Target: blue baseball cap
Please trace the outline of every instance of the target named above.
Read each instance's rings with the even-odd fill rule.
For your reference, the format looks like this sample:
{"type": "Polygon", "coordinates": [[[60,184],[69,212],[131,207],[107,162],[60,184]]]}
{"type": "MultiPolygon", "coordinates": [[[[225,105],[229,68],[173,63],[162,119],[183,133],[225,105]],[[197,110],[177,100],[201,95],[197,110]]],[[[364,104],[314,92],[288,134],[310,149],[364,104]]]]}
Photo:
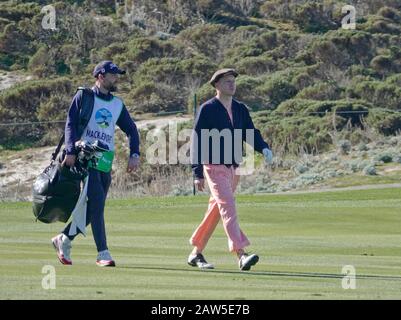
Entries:
{"type": "Polygon", "coordinates": [[[127,72],[126,71],[121,69],[115,64],[111,61],[102,61],[95,67],[93,72],[93,76],[96,77],[100,74],[112,73],[113,74],[124,74],[127,72]]]}

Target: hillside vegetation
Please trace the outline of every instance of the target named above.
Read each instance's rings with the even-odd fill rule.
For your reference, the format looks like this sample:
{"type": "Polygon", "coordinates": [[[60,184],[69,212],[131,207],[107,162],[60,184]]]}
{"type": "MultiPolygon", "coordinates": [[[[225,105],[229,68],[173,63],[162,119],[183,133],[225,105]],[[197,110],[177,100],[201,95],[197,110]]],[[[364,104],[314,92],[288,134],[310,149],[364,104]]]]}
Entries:
{"type": "MultiPolygon", "coordinates": [[[[63,120],[71,98],[77,85],[92,85],[91,71],[98,60],[111,59],[127,70],[127,75],[121,80],[120,93],[132,114],[137,117],[154,113],[169,111],[191,112],[193,105],[193,94],[197,92],[199,102],[213,95],[213,90],[206,82],[218,67],[235,67],[239,72],[237,98],[245,102],[256,113],[256,121],[265,137],[275,146],[280,146],[284,152],[298,152],[300,147],[309,152],[320,152],[333,144],[333,131],[367,127],[382,135],[392,135],[401,129],[401,2],[394,0],[344,1],[297,1],[293,0],[249,1],[244,0],[196,1],[171,0],[157,1],[106,1],[94,0],[68,1],[53,3],[56,14],[56,30],[44,30],[41,25],[44,14],[40,10],[52,1],[2,1],[0,12],[0,68],[7,71],[20,71],[33,74],[35,79],[2,91],[0,95],[0,122],[50,121],[63,120]],[[356,7],[356,30],[344,30],[340,24],[345,14],[340,10],[346,3],[356,7]],[[333,111],[342,111],[333,117],[333,111]]],[[[37,126],[0,126],[0,146],[9,147],[21,142],[32,145],[46,145],[57,140],[54,131],[61,130],[62,124],[37,126]]]]}

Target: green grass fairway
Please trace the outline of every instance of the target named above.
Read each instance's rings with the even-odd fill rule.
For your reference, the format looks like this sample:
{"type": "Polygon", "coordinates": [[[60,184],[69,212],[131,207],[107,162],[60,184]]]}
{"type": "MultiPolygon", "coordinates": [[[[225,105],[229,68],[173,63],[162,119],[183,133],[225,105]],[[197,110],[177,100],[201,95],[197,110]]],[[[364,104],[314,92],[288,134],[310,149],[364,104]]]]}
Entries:
{"type": "Polygon", "coordinates": [[[58,233],[63,225],[59,223],[50,225],[35,223],[30,203],[0,203],[0,299],[401,299],[401,189],[377,189],[286,195],[242,195],[237,197],[240,224],[252,243],[248,250],[259,254],[260,262],[249,272],[239,272],[235,257],[228,252],[226,236],[220,223],[205,252],[206,258],[217,266],[215,270],[201,271],[186,264],[186,260],[191,247],[187,241],[201,219],[207,206],[207,196],[168,198],[147,198],[107,201],[106,218],[109,248],[117,264],[117,268],[100,268],[95,265],[96,251],[90,228],[87,238],[80,236],[74,241],[72,251],[73,266],[64,266],[59,263],[50,242],[51,237],[58,233]],[[42,289],[42,268],[46,265],[53,265],[56,271],[56,290],[46,290],[42,289]],[[353,265],[356,270],[356,289],[342,289],[342,268],[346,265],[353,265]]]}

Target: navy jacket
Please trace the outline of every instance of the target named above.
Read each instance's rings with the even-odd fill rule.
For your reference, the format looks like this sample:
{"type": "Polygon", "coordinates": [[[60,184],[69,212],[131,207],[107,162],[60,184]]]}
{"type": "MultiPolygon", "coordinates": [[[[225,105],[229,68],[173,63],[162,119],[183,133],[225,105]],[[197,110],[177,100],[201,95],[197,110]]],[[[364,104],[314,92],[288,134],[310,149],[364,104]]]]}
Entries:
{"type": "Polygon", "coordinates": [[[233,124],[231,121],[228,113],[226,109],[218,99],[215,97],[201,105],[195,121],[191,142],[191,162],[192,168],[195,178],[203,178],[203,164],[223,164],[237,167],[242,158],[243,141],[249,142],[256,151],[261,153],[264,148],[270,148],[268,144],[263,140],[259,130],[255,128],[247,108],[244,104],[233,99],[232,102],[232,110],[233,124]],[[213,137],[212,130],[221,135],[213,142],[213,138],[202,134],[202,128],[205,134],[209,132],[213,137]],[[253,141],[247,140],[246,129],[252,129],[253,137],[253,141]]]}
{"type": "MultiPolygon", "coordinates": [[[[81,138],[77,137],[76,126],[78,122],[79,116],[79,107],[81,96],[77,93],[74,97],[70,106],[68,113],[65,129],[65,138],[66,154],[75,154],[75,142],[81,138]]],[[[140,154],[139,149],[139,142],[140,144],[139,136],[137,128],[124,104],[122,110],[122,111],[116,123],[129,139],[130,151],[130,155],[135,153],[140,154]]],[[[111,93],[106,94],[108,95],[102,94],[99,90],[95,85],[92,89],[96,95],[100,98],[104,100],[112,100],[113,96],[111,93]]]]}

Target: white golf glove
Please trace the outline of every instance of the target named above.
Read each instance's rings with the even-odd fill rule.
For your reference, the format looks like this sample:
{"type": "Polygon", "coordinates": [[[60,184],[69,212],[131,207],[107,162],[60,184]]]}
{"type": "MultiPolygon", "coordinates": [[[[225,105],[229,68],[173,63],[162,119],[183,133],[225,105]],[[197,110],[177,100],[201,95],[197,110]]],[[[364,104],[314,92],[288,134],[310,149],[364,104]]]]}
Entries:
{"type": "Polygon", "coordinates": [[[266,148],[262,150],[264,157],[266,163],[268,164],[272,164],[273,160],[273,155],[271,150],[267,148],[266,148]]]}

